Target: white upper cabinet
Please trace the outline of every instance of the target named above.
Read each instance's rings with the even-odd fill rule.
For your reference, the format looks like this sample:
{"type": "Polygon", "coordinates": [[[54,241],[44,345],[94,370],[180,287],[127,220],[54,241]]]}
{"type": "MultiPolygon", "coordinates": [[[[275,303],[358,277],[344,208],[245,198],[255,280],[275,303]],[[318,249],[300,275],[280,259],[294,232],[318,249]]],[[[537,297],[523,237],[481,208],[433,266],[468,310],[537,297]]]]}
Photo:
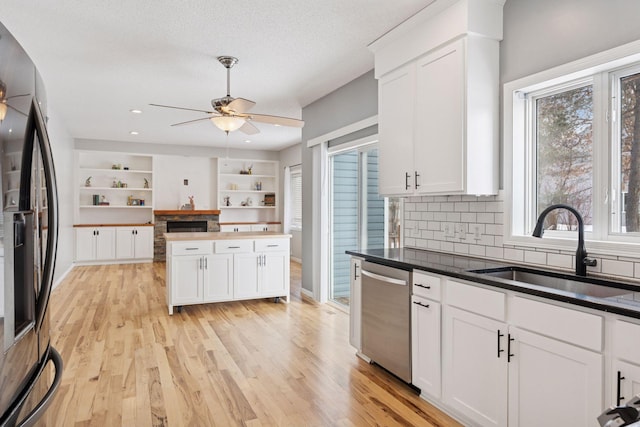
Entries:
{"type": "Polygon", "coordinates": [[[383,195],[463,194],[496,194],[498,189],[499,42],[502,37],[502,0],[462,0],[457,2],[438,0],[369,46],[375,54],[375,73],[379,83],[379,192],[383,195]]]}

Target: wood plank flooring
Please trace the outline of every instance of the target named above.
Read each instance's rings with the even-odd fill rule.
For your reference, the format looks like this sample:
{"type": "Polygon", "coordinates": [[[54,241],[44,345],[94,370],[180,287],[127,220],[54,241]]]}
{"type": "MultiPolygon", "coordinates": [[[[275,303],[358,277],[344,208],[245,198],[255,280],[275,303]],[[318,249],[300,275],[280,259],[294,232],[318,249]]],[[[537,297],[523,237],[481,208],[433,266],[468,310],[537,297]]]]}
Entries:
{"type": "Polygon", "coordinates": [[[300,296],[301,271],[298,264],[291,263],[292,295],[290,304],[274,303],[272,299],[190,306],[172,316],[168,315],[165,300],[165,263],[77,267],[52,294],[50,308],[52,343],[62,355],[65,366],[62,384],[51,406],[39,424],[43,426],[441,426],[459,425],[450,418],[418,397],[415,391],[382,370],[359,359],[348,343],[348,315],[329,306],[316,304],[300,296]]]}

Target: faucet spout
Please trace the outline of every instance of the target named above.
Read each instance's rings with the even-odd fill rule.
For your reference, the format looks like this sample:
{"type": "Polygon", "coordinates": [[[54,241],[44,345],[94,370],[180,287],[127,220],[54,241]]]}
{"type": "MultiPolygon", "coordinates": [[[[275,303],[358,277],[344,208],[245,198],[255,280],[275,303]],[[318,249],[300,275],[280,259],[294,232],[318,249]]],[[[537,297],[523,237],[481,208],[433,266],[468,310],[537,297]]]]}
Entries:
{"type": "Polygon", "coordinates": [[[578,246],[576,251],[575,270],[575,274],[579,276],[587,276],[587,266],[593,266],[597,265],[597,260],[587,258],[587,253],[584,241],[584,222],[580,213],[574,208],[565,204],[556,204],[548,207],[539,215],[536,225],[532,234],[535,237],[541,238],[544,231],[543,228],[545,218],[548,213],[556,209],[564,209],[569,211],[576,217],[578,224],[578,246]]]}

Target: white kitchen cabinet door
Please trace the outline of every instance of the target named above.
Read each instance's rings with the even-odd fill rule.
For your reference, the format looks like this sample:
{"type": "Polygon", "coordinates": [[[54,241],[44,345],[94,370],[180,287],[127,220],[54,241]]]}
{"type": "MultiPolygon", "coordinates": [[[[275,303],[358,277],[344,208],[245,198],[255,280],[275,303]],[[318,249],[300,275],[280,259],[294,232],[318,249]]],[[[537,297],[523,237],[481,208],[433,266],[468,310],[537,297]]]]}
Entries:
{"type": "Polygon", "coordinates": [[[445,307],[444,316],[445,323],[443,331],[443,394],[445,403],[479,425],[484,426],[507,426],[507,338],[507,324],[451,307],[445,307]]]}
{"type": "Polygon", "coordinates": [[[262,295],[266,297],[273,296],[288,296],[287,285],[289,282],[289,256],[288,252],[267,252],[258,255],[262,257],[260,264],[260,272],[259,279],[261,282],[259,286],[259,290],[262,295]]]}
{"type": "Polygon", "coordinates": [[[415,176],[413,147],[414,143],[415,87],[415,62],[381,77],[379,81],[378,132],[379,142],[379,195],[401,195],[413,193],[415,176]]]}
{"type": "Polygon", "coordinates": [[[153,244],[154,246],[154,227],[148,226],[142,226],[135,229],[136,232],[135,235],[134,255],[136,259],[152,259],[154,255],[153,244]]]}
{"type": "Polygon", "coordinates": [[[411,309],[412,357],[412,384],[421,389],[421,394],[427,394],[439,399],[441,394],[441,304],[419,297],[413,296],[411,309]]]}
{"type": "Polygon", "coordinates": [[[134,258],[135,242],[135,229],[132,227],[118,227],[116,230],[116,257],[119,259],[130,259],[134,258]]]}
{"type": "Polygon", "coordinates": [[[614,359],[613,366],[613,377],[614,381],[613,388],[613,396],[614,400],[608,406],[617,406],[625,404],[629,400],[640,393],[640,366],[617,359],[614,359]]]}
{"type": "Polygon", "coordinates": [[[172,259],[172,304],[173,306],[185,304],[201,303],[203,300],[203,256],[198,255],[192,256],[173,256],[172,259]]]}
{"type": "Polygon", "coordinates": [[[247,298],[260,297],[259,279],[259,275],[261,271],[259,264],[259,258],[261,254],[251,253],[234,254],[234,298],[247,298]]]}
{"type": "Polygon", "coordinates": [[[87,228],[84,227],[80,228],[76,228],[76,261],[91,261],[96,259],[96,245],[95,228],[87,228]]]}
{"type": "Polygon", "coordinates": [[[116,241],[115,228],[111,227],[100,227],[96,229],[96,260],[110,260],[115,259],[116,255],[115,247],[116,241]]]}
{"type": "Polygon", "coordinates": [[[233,265],[233,254],[215,254],[211,255],[203,256],[204,262],[205,263],[203,280],[204,286],[203,292],[204,294],[204,302],[227,301],[233,298],[233,288],[234,282],[233,265]]]}
{"type": "Polygon", "coordinates": [[[362,347],[361,342],[361,299],[362,295],[361,286],[361,269],[362,259],[351,257],[350,279],[351,283],[350,288],[350,304],[349,308],[350,322],[350,343],[359,353],[362,347]]]}
{"type": "Polygon", "coordinates": [[[509,363],[509,427],[563,426],[581,426],[596,425],[596,419],[605,406],[603,400],[603,358],[601,354],[511,326],[510,331],[512,357],[509,363]]]}
{"type": "Polygon", "coordinates": [[[416,66],[416,110],[414,154],[415,167],[418,173],[416,193],[458,193],[464,190],[465,170],[464,146],[465,142],[465,79],[464,44],[462,39],[418,60],[416,66]]]}

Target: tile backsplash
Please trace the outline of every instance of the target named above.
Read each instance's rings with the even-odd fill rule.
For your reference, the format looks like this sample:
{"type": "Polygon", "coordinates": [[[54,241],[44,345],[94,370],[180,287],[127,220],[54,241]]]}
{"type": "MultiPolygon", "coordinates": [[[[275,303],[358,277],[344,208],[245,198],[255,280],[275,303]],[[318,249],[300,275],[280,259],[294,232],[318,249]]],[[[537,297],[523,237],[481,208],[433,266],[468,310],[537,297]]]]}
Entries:
{"type": "MultiPolygon", "coordinates": [[[[404,200],[404,246],[408,247],[494,259],[501,261],[523,263],[538,266],[543,266],[570,271],[574,269],[575,250],[555,250],[524,247],[503,244],[504,202],[501,195],[495,196],[433,196],[411,197],[404,200]]],[[[598,259],[597,267],[588,267],[589,274],[615,278],[640,280],[640,258],[620,257],[590,253],[589,257],[598,259]]]]}

